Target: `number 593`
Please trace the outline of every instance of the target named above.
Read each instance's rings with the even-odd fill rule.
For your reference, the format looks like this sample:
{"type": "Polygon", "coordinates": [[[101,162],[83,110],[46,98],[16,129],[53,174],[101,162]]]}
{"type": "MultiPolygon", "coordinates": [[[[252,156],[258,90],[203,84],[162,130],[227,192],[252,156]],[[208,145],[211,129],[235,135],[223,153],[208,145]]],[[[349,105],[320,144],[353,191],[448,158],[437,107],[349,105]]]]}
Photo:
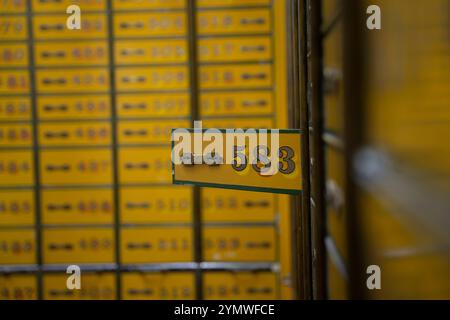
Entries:
{"type": "MultiPolygon", "coordinates": [[[[272,175],[278,172],[287,175],[293,173],[296,168],[296,164],[294,160],[295,154],[294,150],[290,147],[286,146],[279,147],[277,160],[278,162],[275,172],[271,172],[272,162],[273,158],[270,154],[270,149],[266,146],[257,146],[253,151],[253,160],[251,166],[253,170],[262,175],[272,175]]],[[[249,159],[245,152],[246,148],[245,146],[234,146],[233,155],[232,167],[235,171],[240,172],[244,171],[249,166],[249,159]]]]}

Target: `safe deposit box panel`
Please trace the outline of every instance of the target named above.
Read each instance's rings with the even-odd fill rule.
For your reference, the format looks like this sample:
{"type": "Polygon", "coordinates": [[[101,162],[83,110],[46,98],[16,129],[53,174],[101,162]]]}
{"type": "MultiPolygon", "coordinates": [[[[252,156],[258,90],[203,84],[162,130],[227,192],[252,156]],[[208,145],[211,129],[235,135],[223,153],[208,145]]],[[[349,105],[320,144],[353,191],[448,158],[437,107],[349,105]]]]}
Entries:
{"type": "Polygon", "coordinates": [[[0,299],[166,299],[225,298],[229,299],[292,298],[291,257],[280,253],[279,247],[290,248],[288,210],[281,196],[239,191],[202,189],[198,198],[191,187],[172,186],[170,135],[172,128],[192,127],[192,120],[204,120],[203,127],[270,128],[287,128],[286,69],[286,4],[284,0],[174,0],[166,1],[102,0],[70,1],[0,1],[0,299]],[[84,289],[75,293],[67,290],[65,268],[72,264],[81,265],[84,289]],[[67,26],[67,7],[72,4],[80,5],[81,13],[81,30],[70,30],[67,26]],[[195,235],[194,220],[200,210],[200,236],[195,235]],[[242,263],[243,268],[236,270],[235,262],[242,263]],[[208,270],[211,262],[215,271],[208,270]]]}

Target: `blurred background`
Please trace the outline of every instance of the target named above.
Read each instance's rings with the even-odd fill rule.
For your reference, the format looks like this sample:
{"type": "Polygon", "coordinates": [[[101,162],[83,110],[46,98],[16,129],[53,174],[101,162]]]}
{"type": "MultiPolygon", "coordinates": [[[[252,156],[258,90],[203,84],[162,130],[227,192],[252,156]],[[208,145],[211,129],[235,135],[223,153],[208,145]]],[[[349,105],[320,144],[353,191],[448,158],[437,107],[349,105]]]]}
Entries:
{"type": "Polygon", "coordinates": [[[5,0],[0,1],[0,299],[13,299],[450,299],[450,276],[450,3],[446,0],[419,1],[277,0],[5,0]],[[172,128],[191,127],[194,120],[203,120],[203,128],[302,128],[303,193],[298,197],[240,191],[173,186],[169,135],[172,128]],[[81,267],[81,290],[70,290],[66,285],[68,265],[81,267]],[[381,30],[369,30],[366,25],[369,5],[380,7],[381,30]],[[73,4],[80,6],[81,29],[69,30],[67,8],[73,4]],[[367,267],[374,265],[381,269],[381,289],[369,290],[367,267]]]}

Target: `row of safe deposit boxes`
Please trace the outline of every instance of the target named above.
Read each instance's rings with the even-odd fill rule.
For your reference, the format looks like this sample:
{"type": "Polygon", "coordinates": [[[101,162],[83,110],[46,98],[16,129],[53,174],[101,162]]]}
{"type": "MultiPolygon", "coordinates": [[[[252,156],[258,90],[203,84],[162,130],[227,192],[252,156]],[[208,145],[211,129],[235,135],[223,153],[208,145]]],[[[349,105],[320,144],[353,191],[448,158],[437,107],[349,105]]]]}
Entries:
{"type": "MultiPolygon", "coordinates": [[[[189,44],[191,32],[187,1],[181,0],[83,0],[77,1],[7,0],[0,2],[0,264],[0,299],[66,299],[75,298],[196,299],[195,273],[191,271],[163,272],[114,272],[126,266],[161,264],[194,262],[193,193],[191,187],[173,187],[171,173],[170,134],[171,128],[192,127],[191,94],[198,94],[198,113],[206,128],[280,127],[283,120],[283,79],[284,47],[277,48],[277,37],[282,38],[284,19],[276,19],[285,1],[255,0],[197,0],[194,17],[196,28],[198,90],[193,92],[189,44]],[[70,264],[97,266],[96,272],[82,273],[82,291],[67,290],[65,267],[70,264]],[[80,5],[81,12],[81,30],[68,30],[66,8],[72,4],[80,5]],[[52,266],[61,266],[50,272],[45,271],[52,266]]],[[[202,261],[224,263],[222,271],[202,270],[204,298],[241,299],[281,298],[280,286],[290,287],[289,267],[280,254],[282,231],[277,222],[279,211],[277,196],[257,193],[204,189],[201,194],[202,228],[202,261]],[[226,270],[229,262],[270,265],[264,271],[226,270]]]]}

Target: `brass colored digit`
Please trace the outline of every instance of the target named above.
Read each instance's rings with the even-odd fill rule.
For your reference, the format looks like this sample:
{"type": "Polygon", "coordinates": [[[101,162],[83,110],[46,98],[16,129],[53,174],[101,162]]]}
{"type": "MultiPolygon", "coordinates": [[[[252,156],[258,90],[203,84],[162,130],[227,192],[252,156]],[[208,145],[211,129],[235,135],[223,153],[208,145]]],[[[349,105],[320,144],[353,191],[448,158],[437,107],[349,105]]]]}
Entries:
{"type": "Polygon", "coordinates": [[[245,146],[235,146],[234,149],[233,154],[233,158],[236,160],[233,160],[232,168],[237,171],[240,172],[246,169],[247,165],[247,158],[245,154],[241,153],[238,152],[243,151],[245,151],[245,146]],[[238,159],[240,159],[240,163],[238,163],[238,159]]]}
{"type": "Polygon", "coordinates": [[[284,146],[279,149],[279,156],[281,160],[279,163],[279,171],[284,174],[290,174],[294,172],[296,168],[295,162],[292,159],[294,158],[295,154],[293,149],[289,147],[285,146],[284,146]],[[285,163],[287,167],[285,169],[285,163]]]}

